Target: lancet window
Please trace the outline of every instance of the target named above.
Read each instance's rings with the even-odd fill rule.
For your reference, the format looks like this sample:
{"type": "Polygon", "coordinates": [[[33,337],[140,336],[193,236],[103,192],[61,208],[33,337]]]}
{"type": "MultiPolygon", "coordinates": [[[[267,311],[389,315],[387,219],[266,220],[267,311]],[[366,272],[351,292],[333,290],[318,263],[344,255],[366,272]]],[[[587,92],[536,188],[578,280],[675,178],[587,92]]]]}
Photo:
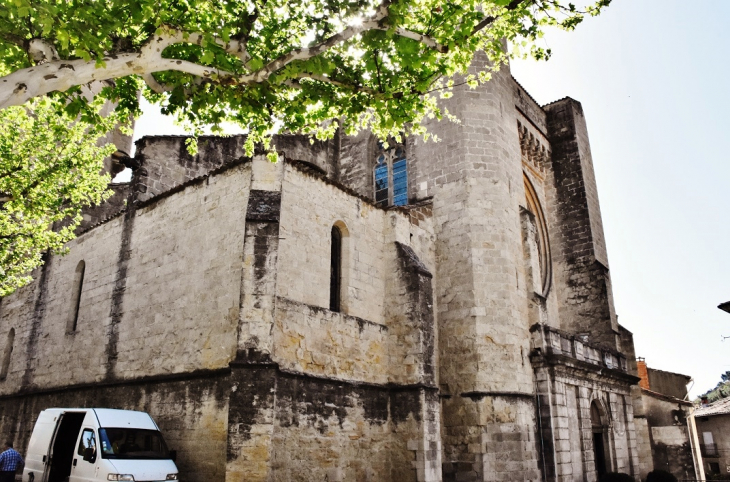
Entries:
{"type": "Polygon", "coordinates": [[[376,156],[376,163],[374,171],[375,201],[377,205],[384,207],[394,205],[399,206],[408,204],[407,179],[407,162],[405,145],[396,143],[390,141],[387,150],[383,144],[379,141],[376,156]]]}

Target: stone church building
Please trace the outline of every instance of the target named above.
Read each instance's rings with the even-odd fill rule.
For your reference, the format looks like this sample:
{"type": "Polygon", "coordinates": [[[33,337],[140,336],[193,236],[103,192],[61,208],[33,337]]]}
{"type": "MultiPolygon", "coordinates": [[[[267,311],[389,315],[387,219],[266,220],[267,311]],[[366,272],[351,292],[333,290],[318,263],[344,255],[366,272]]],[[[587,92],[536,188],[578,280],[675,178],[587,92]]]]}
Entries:
{"type": "Polygon", "coordinates": [[[436,143],[413,139],[386,148],[368,133],[313,144],[296,136],[278,135],[275,147],[287,160],[272,165],[263,156],[243,157],[243,137],[201,138],[199,155],[188,155],[183,137],[147,137],[138,141],[131,183],[113,185],[116,194],[105,205],[89,210],[80,234],[65,256],[49,256],[32,283],[0,302],[0,348],[4,349],[0,378],[0,429],[24,453],[37,414],[47,407],[103,407],[145,410],[154,417],[177,456],[183,481],[595,481],[604,471],[640,475],[631,394],[636,382],[631,334],[617,324],[600,211],[584,114],[580,104],[569,97],[540,107],[505,69],[477,90],[457,89],[448,106],[462,123],[434,123],[431,128],[443,141],[436,143]]]}

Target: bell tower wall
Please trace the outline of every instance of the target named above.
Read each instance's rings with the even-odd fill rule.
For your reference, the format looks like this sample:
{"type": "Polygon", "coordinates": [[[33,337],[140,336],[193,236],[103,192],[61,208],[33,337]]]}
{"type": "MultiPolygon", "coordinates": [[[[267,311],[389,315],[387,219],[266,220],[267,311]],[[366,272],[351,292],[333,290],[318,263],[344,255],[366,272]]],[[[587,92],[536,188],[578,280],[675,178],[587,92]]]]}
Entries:
{"type": "MultiPolygon", "coordinates": [[[[486,84],[474,89],[459,87],[445,105],[462,123],[442,122],[429,127],[442,141],[437,143],[414,140],[408,146],[410,195],[417,200],[432,197],[437,259],[435,288],[439,335],[440,386],[442,398],[443,480],[539,480],[533,374],[529,359],[529,327],[525,291],[517,287],[525,283],[520,208],[525,196],[514,96],[514,82],[506,66],[486,84]]],[[[486,68],[486,59],[476,59],[472,68],[476,70],[486,68]]]]}

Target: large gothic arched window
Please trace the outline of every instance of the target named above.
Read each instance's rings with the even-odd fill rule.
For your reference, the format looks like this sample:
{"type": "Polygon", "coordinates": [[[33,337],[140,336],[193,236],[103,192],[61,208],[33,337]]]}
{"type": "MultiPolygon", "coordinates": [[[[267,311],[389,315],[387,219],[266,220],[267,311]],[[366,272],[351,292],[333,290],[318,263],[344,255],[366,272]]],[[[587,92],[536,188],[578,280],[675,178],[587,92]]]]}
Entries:
{"type": "Polygon", "coordinates": [[[407,166],[405,145],[390,141],[387,150],[382,142],[378,142],[376,153],[376,164],[374,170],[375,201],[378,206],[385,207],[392,205],[400,206],[408,204],[407,181],[407,166]]]}
{"type": "Polygon", "coordinates": [[[537,247],[542,295],[546,296],[550,289],[552,274],[552,265],[549,240],[548,237],[547,224],[544,213],[540,204],[538,196],[531,182],[527,176],[523,174],[525,188],[526,202],[526,207],[534,216],[534,225],[535,243],[537,247]]]}

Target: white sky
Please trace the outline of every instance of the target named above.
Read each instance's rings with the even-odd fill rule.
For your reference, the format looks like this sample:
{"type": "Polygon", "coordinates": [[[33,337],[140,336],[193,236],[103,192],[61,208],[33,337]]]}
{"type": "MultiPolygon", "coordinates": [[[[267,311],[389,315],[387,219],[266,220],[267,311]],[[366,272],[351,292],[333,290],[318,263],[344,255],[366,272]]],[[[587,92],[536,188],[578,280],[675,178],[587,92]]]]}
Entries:
{"type": "MultiPolygon", "coordinates": [[[[694,379],[693,397],[715,386],[730,365],[730,339],[722,343],[721,335],[730,336],[730,315],[715,308],[719,303],[730,300],[730,225],[726,211],[730,203],[728,151],[730,147],[728,81],[730,77],[730,32],[725,24],[730,15],[730,0],[706,0],[693,9],[680,0],[616,0],[600,17],[587,19],[574,33],[550,32],[544,41],[554,52],[549,62],[516,61],[512,66],[513,75],[541,105],[569,95],[582,103],[588,125],[608,249],[615,304],[620,323],[634,333],[637,356],[645,357],[649,367],[691,375],[694,379]]],[[[147,114],[136,124],[135,139],[145,135],[183,133],[156,115],[147,114]]]]}

